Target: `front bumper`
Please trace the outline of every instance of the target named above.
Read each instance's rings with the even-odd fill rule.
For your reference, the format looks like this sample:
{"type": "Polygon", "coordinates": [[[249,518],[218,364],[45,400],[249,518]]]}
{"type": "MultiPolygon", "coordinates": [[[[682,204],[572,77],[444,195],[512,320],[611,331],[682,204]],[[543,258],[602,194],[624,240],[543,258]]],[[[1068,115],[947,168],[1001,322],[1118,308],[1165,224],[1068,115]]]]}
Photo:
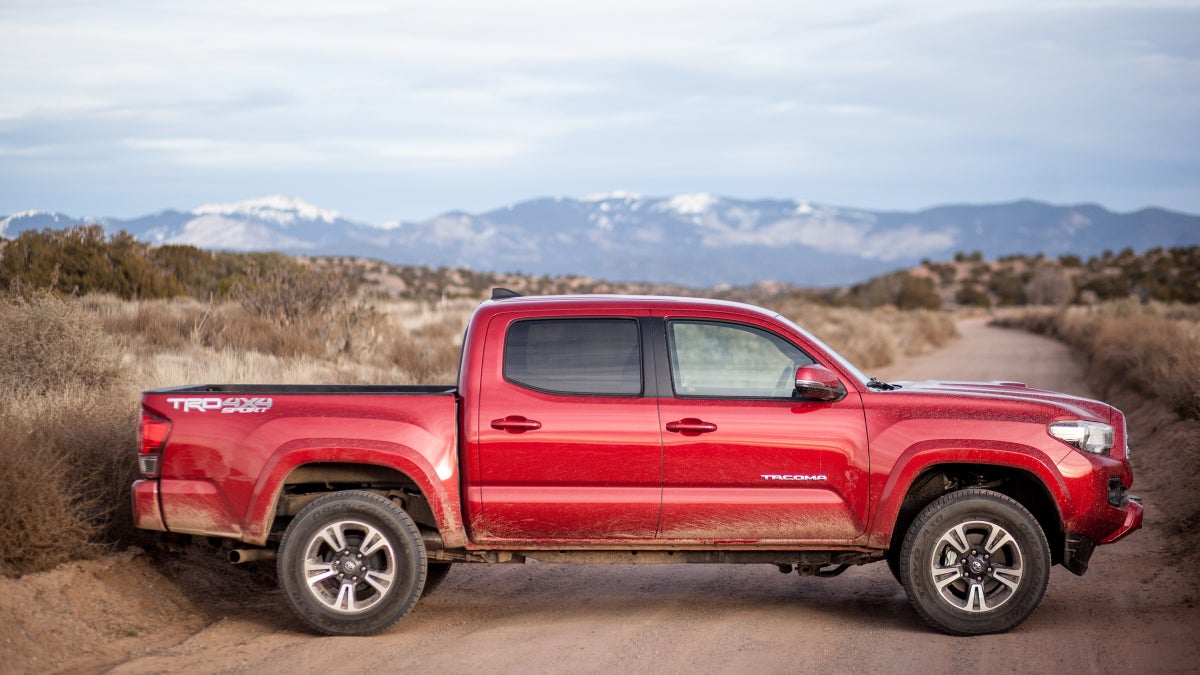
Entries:
{"type": "Polygon", "coordinates": [[[1140,498],[1132,496],[1127,496],[1120,508],[1125,514],[1125,519],[1121,526],[1099,542],[1079,533],[1067,533],[1065,537],[1062,565],[1074,574],[1081,576],[1086,573],[1092,555],[1097,545],[1113,543],[1123,538],[1141,527],[1144,513],[1140,498]]]}
{"type": "Polygon", "coordinates": [[[1127,496],[1125,504],[1122,507],[1125,512],[1125,519],[1121,527],[1100,542],[1102,544],[1108,544],[1118,541],[1142,526],[1144,508],[1143,510],[1140,498],[1133,496],[1127,496]]]}

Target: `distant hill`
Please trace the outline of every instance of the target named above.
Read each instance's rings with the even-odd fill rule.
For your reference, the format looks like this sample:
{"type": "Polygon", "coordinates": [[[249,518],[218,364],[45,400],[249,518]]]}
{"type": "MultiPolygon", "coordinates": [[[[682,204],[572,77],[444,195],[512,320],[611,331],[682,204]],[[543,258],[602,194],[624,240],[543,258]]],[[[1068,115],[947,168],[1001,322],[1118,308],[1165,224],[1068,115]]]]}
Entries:
{"type": "Polygon", "coordinates": [[[927,262],[910,272],[913,277],[929,280],[945,306],[968,306],[991,307],[999,306],[1085,304],[1132,297],[1143,301],[1156,300],[1165,302],[1200,303],[1200,245],[1167,249],[1157,248],[1138,253],[1129,248],[1083,259],[1073,254],[1066,254],[1055,259],[1042,256],[1013,255],[990,261],[981,260],[978,255],[957,254],[952,262],[927,262]]]}
{"type": "Polygon", "coordinates": [[[535,275],[579,275],[614,281],[636,281],[704,287],[747,285],[767,279],[815,288],[857,283],[889,271],[915,267],[924,259],[947,260],[957,251],[977,251],[988,260],[1015,254],[1098,256],[1107,251],[1200,245],[1200,216],[1154,209],[1118,214],[1096,205],[1057,206],[1028,200],[1005,204],[943,206],[915,212],[889,212],[827,206],[791,199],[740,200],[706,194],[648,197],[627,193],[609,193],[582,198],[537,198],[482,213],[450,212],[422,221],[374,225],[357,222],[295,198],[276,196],[202,206],[188,211],[168,210],[132,219],[74,217],[56,213],[26,212],[0,218],[0,236],[13,237],[23,231],[98,223],[110,232],[125,230],[144,242],[190,244],[207,249],[241,251],[275,251],[308,256],[362,256],[395,264],[469,268],[480,272],[518,272],[535,275]]]}
{"type": "Polygon", "coordinates": [[[911,269],[887,272],[850,286],[815,288],[774,281],[760,281],[748,285],[701,288],[662,283],[607,281],[580,275],[531,275],[477,271],[472,269],[388,264],[378,259],[347,256],[291,256],[281,253],[210,251],[187,244],[154,245],[138,241],[128,233],[106,234],[100,224],[73,228],[25,231],[12,240],[0,239],[0,292],[50,288],[66,294],[110,293],[125,298],[158,298],[188,295],[201,299],[225,299],[257,289],[276,286],[298,293],[348,292],[362,298],[384,297],[429,301],[465,298],[483,299],[497,286],[529,295],[609,293],[717,297],[771,306],[795,302],[866,309],[890,305],[902,310],[1000,306],[1085,304],[1126,298],[1200,304],[1200,246],[1157,248],[1138,253],[1129,248],[1084,259],[1071,253],[1052,258],[1019,254],[986,261],[979,252],[956,253],[951,261],[925,261],[911,269]]]}

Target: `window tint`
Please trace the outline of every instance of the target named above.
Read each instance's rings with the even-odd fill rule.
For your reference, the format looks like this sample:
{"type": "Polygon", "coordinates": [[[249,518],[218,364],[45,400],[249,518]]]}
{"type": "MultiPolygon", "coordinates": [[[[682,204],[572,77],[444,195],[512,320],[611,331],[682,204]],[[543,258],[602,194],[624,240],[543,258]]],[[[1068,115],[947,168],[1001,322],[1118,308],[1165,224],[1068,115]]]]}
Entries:
{"type": "Polygon", "coordinates": [[[505,348],[504,375],[507,380],[527,387],[552,393],[637,396],[642,393],[641,353],[638,322],[633,319],[540,319],[515,322],[509,329],[505,348]]]}
{"type": "Polygon", "coordinates": [[[691,321],[673,321],[668,326],[670,358],[675,395],[730,398],[789,398],[795,392],[795,368],[814,363],[812,359],[788,341],[770,332],[748,326],[726,323],[691,321]]]}

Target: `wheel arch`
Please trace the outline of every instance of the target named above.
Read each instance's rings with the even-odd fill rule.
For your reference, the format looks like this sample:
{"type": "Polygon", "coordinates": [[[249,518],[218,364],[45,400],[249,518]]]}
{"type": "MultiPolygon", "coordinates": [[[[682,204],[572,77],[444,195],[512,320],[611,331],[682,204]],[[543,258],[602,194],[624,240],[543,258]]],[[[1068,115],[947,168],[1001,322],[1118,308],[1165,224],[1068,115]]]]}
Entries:
{"type": "Polygon", "coordinates": [[[921,510],[943,495],[962,489],[983,488],[1008,496],[1022,505],[1034,516],[1046,537],[1049,544],[1053,564],[1062,563],[1065,540],[1062,515],[1056,500],[1044,481],[1030,470],[1006,465],[972,463],[946,462],[925,466],[909,484],[895,518],[887,544],[889,555],[899,551],[907,531],[921,510]]]}
{"type": "Polygon", "coordinates": [[[465,543],[456,469],[444,478],[416,450],[385,444],[389,447],[362,446],[352,447],[331,444],[317,447],[281,449],[265,468],[255,488],[246,518],[245,541],[259,545],[267,543],[280,518],[290,518],[308,503],[324,494],[352,489],[372,490],[401,501],[404,509],[418,524],[438,530],[450,546],[460,539],[465,543]]]}
{"type": "Polygon", "coordinates": [[[306,505],[325,494],[347,490],[364,490],[378,493],[398,503],[405,512],[420,526],[437,529],[438,525],[422,486],[405,473],[390,466],[345,462],[314,462],[295,467],[285,477],[276,504],[274,519],[294,517],[306,505]]]}

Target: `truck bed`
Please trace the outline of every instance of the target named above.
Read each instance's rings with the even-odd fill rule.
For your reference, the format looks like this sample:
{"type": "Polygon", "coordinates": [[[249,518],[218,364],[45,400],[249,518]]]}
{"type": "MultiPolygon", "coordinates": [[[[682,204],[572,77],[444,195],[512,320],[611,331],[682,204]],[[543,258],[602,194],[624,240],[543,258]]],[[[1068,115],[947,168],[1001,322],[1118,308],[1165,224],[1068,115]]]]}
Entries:
{"type": "Polygon", "coordinates": [[[160,451],[158,479],[135,486],[135,500],[142,499],[145,522],[153,529],[196,535],[224,537],[259,545],[265,542],[284,487],[298,481],[322,483],[347,472],[345,467],[379,466],[378,474],[419,487],[433,505],[448,511],[450,522],[460,523],[456,447],[457,387],[449,385],[376,385],[200,384],[144,392],[143,412],[167,425],[163,438],[170,440],[160,451]],[[291,472],[301,465],[310,467],[295,475],[291,472]]]}

